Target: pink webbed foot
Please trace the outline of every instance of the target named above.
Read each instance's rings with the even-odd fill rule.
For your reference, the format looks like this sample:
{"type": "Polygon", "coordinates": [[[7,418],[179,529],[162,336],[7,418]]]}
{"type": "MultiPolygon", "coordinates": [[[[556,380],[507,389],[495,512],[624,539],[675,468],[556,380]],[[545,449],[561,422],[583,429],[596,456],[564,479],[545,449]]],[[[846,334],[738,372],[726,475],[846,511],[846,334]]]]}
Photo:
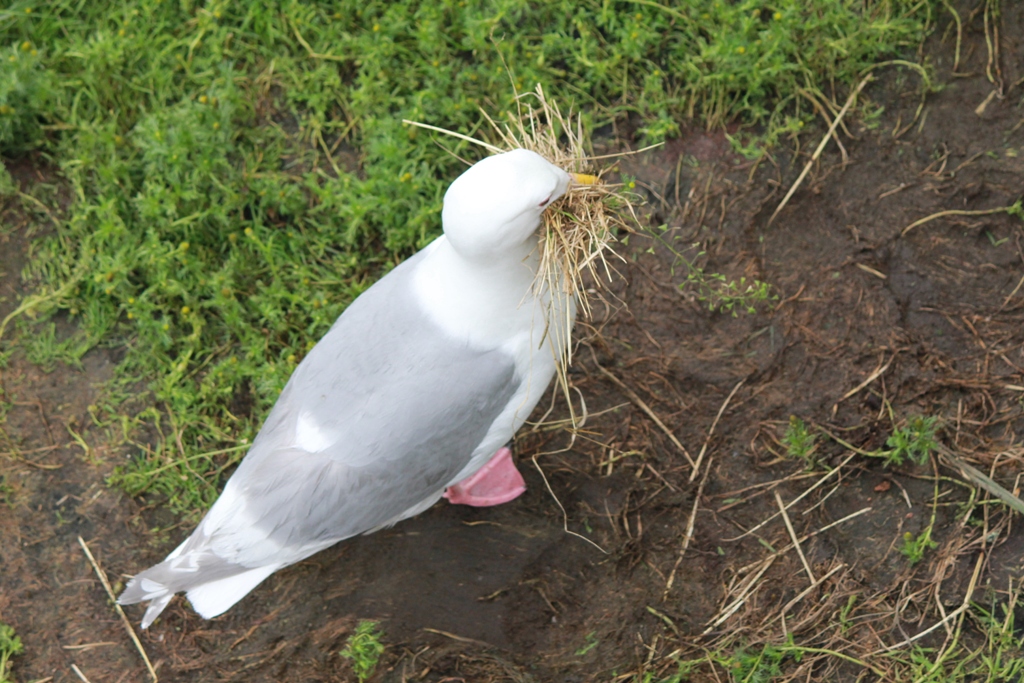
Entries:
{"type": "Polygon", "coordinates": [[[494,506],[508,502],[518,497],[526,490],[525,481],[514,465],[510,449],[504,446],[478,471],[466,479],[447,488],[444,496],[450,503],[470,505],[476,507],[494,506]]]}

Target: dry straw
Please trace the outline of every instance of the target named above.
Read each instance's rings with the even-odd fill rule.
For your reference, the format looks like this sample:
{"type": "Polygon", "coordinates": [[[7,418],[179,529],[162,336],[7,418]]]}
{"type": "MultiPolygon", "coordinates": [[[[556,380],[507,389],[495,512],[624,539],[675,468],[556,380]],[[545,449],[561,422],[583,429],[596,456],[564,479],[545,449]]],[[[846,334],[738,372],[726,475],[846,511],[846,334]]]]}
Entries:
{"type": "MultiPolygon", "coordinates": [[[[622,216],[628,213],[635,220],[634,204],[619,186],[603,183],[592,167],[595,158],[587,154],[582,122],[579,116],[563,115],[556,103],[546,97],[539,84],[535,91],[517,98],[518,116],[509,124],[500,124],[484,111],[484,116],[496,133],[499,144],[495,145],[448,130],[408,120],[404,123],[446,134],[481,146],[495,153],[521,148],[533,151],[574,176],[567,192],[543,214],[540,261],[536,289],[550,292],[552,302],[574,299],[584,316],[590,317],[590,302],[584,280],[588,273],[596,283],[604,276],[610,278],[612,270],[605,257],[614,253],[611,247],[617,229],[630,230],[622,216]],[[523,104],[526,97],[534,98],[535,104],[523,104]]],[[[550,310],[563,310],[566,318],[559,320],[548,319],[548,333],[553,335],[559,357],[559,380],[568,397],[568,386],[564,370],[572,360],[571,330],[573,323],[570,307],[552,305],[550,310]]]]}

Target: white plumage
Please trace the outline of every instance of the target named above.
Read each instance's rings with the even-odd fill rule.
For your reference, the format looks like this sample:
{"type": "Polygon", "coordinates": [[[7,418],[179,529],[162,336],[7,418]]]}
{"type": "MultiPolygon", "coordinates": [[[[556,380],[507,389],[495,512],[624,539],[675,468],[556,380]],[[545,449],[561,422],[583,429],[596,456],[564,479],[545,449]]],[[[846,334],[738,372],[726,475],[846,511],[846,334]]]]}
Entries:
{"type": "Polygon", "coordinates": [[[556,372],[556,353],[570,331],[547,321],[575,319],[575,302],[560,293],[553,295],[536,284],[539,260],[537,231],[544,209],[567,190],[571,176],[531,151],[517,150],[483,159],[457,178],[446,193],[442,217],[445,234],[388,274],[355,301],[296,369],[246,456],[194,533],[162,562],[134,577],[118,600],[122,604],[151,601],[141,624],[147,628],[177,592],[185,591],[196,612],[207,618],[223,613],[274,572],[348,537],[377,530],[429,508],[451,487],[450,500],[482,505],[504,502],[523,491],[521,478],[502,449],[534,408],[556,372]],[[485,493],[473,498],[478,478],[485,493]]]}

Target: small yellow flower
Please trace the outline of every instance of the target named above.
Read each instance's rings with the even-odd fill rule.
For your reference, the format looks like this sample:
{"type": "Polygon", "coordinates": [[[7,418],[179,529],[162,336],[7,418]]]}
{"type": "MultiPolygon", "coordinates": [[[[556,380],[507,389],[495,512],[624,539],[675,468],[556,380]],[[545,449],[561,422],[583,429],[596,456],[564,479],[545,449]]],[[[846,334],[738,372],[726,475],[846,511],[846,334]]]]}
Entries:
{"type": "Polygon", "coordinates": [[[129,297],[128,300],[127,300],[129,304],[134,304],[136,300],[135,299],[134,297],[129,297]]]}
{"type": "Polygon", "coordinates": [[[30,8],[25,8],[24,12],[27,14],[31,14],[33,10],[33,9],[29,7],[30,8]]]}
{"type": "Polygon", "coordinates": [[[162,326],[162,330],[165,331],[169,330],[169,324],[165,323],[162,326]]]}
{"type": "Polygon", "coordinates": [[[119,37],[123,37],[127,34],[126,33],[125,29],[119,29],[118,34],[119,37]]]}
{"type": "Polygon", "coordinates": [[[208,103],[208,97],[205,95],[201,95],[198,99],[199,103],[204,104],[208,103]]]}
{"type": "Polygon", "coordinates": [[[407,182],[412,179],[412,174],[407,172],[400,177],[400,182],[407,182]]]}
{"type": "Polygon", "coordinates": [[[128,312],[127,315],[127,317],[129,320],[134,319],[134,315],[132,312],[128,312]]]}
{"type": "Polygon", "coordinates": [[[745,46],[740,46],[736,48],[736,52],[739,54],[745,54],[746,50],[745,46]]]}
{"type": "Polygon", "coordinates": [[[378,24],[374,24],[372,28],[372,29],[374,32],[378,32],[380,29],[380,25],[378,24]]]}
{"type": "Polygon", "coordinates": [[[777,21],[781,20],[783,16],[781,12],[775,12],[773,16],[773,20],[777,21]]]}
{"type": "Polygon", "coordinates": [[[179,244],[179,248],[183,251],[187,251],[190,247],[190,243],[188,241],[184,241],[179,244]]]}
{"type": "Polygon", "coordinates": [[[24,41],[21,45],[22,52],[23,51],[29,51],[31,48],[31,43],[28,41],[24,41]]]}
{"type": "Polygon", "coordinates": [[[181,308],[181,312],[184,316],[185,315],[189,314],[191,311],[190,307],[186,305],[181,308]]]}
{"type": "Polygon", "coordinates": [[[219,130],[220,128],[220,123],[218,122],[214,122],[212,127],[213,127],[214,130],[219,130]]]}
{"type": "Polygon", "coordinates": [[[254,234],[252,228],[247,227],[244,231],[245,235],[250,237],[254,234]]]}
{"type": "Polygon", "coordinates": [[[213,14],[214,18],[219,19],[221,18],[222,14],[219,10],[215,10],[212,14],[213,14]]]}

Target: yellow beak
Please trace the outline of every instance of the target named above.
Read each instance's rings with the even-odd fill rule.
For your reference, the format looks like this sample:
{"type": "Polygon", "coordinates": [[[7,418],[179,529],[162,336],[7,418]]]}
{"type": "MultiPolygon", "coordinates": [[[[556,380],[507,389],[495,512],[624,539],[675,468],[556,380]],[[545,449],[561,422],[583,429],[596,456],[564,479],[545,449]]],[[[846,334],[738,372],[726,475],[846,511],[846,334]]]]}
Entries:
{"type": "Polygon", "coordinates": [[[600,183],[600,180],[597,176],[585,174],[570,173],[571,178],[578,184],[585,185],[595,185],[600,183]]]}

